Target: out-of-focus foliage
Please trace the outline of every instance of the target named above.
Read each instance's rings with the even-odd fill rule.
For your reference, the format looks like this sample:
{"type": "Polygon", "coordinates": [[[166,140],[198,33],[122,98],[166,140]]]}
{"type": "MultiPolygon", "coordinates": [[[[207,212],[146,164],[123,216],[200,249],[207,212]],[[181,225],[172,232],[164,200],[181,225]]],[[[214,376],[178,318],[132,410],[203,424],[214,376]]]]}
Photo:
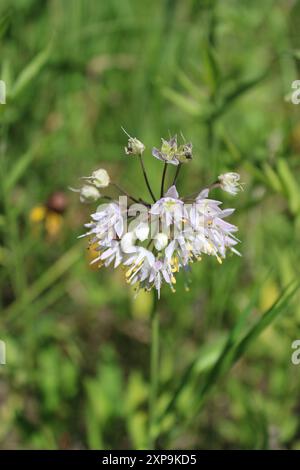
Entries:
{"type": "Polygon", "coordinates": [[[155,191],[159,192],[161,163],[150,156],[151,145],[159,145],[160,137],[180,132],[194,144],[194,160],[179,177],[179,192],[190,193],[204,187],[224,171],[239,171],[246,184],[244,192],[234,199],[219,194],[227,207],[238,207],[232,221],[239,226],[243,258],[231,257],[221,265],[207,258],[193,268],[190,292],[185,292],[182,278],[174,295],[165,289],[158,305],[162,331],[158,446],[164,448],[300,448],[299,395],[299,368],[291,363],[291,343],[300,336],[299,294],[289,298],[296,284],[289,284],[299,277],[300,244],[300,106],[290,103],[291,82],[300,78],[300,1],[126,0],[47,0],[2,0],[0,8],[0,79],[7,83],[7,104],[0,105],[1,209],[0,281],[1,291],[0,339],[6,342],[7,364],[0,367],[0,448],[144,448],[146,443],[149,366],[149,319],[153,298],[145,293],[134,302],[133,293],[124,283],[122,273],[90,269],[91,254],[83,241],[76,241],[90,213],[67,188],[76,185],[77,178],[101,166],[131,191],[143,196],[145,189],[135,160],[122,157],[125,138],[121,126],[146,143],[145,160],[155,191]],[[278,304],[274,304],[288,284],[278,304]]]}

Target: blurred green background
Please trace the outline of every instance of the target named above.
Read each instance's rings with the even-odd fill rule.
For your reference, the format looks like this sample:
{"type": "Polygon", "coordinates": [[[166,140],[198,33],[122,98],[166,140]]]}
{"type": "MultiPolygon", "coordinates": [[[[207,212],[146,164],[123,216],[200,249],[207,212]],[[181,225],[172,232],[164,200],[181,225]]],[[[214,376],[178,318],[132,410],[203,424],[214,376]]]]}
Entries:
{"type": "Polygon", "coordinates": [[[194,161],[182,171],[178,184],[179,193],[192,193],[214,181],[219,173],[238,170],[246,184],[244,192],[235,198],[217,193],[227,207],[238,208],[230,220],[238,225],[242,258],[230,257],[221,266],[209,256],[193,266],[191,290],[186,293],[180,275],[175,295],[165,288],[158,306],[162,331],[159,412],[162,416],[157,443],[158,448],[208,449],[300,449],[300,368],[291,363],[291,342],[300,337],[300,297],[297,291],[292,299],[281,290],[299,276],[300,243],[300,106],[290,103],[291,82],[300,78],[300,2],[291,0],[229,0],[225,1],[193,0],[0,0],[0,79],[7,83],[7,103],[0,106],[1,200],[0,284],[1,292],[0,339],[7,343],[7,364],[0,367],[0,447],[24,449],[120,449],[145,447],[147,432],[151,295],[142,294],[135,300],[120,271],[91,269],[85,240],[77,240],[93,208],[80,205],[77,196],[67,189],[78,186],[78,178],[104,166],[115,180],[136,195],[147,195],[136,159],[123,157],[126,140],[121,125],[146,144],[145,161],[156,193],[160,185],[161,163],[151,157],[151,146],[159,146],[160,138],[180,132],[194,144],[194,161]]]}

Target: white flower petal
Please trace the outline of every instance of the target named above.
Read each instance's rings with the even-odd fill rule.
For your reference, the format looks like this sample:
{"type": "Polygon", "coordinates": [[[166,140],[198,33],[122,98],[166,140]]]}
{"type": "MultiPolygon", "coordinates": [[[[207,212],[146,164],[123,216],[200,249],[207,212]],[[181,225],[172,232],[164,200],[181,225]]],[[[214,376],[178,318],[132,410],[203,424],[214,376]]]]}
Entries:
{"type": "Polygon", "coordinates": [[[165,194],[164,197],[169,197],[174,199],[178,199],[179,198],[179,194],[178,193],[175,185],[174,185],[172,186],[171,186],[165,194]]]}

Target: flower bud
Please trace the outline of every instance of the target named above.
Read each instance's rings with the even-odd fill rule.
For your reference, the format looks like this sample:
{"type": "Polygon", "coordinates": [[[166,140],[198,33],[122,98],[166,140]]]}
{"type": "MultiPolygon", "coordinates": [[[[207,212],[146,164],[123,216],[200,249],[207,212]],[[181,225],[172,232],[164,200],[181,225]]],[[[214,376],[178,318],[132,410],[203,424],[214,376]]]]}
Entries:
{"type": "Polygon", "coordinates": [[[168,243],[168,236],[164,233],[160,232],[159,234],[158,232],[154,239],[154,244],[155,248],[159,251],[163,250],[167,245],[168,243]]]}
{"type": "Polygon", "coordinates": [[[144,152],[145,148],[144,144],[142,142],[135,138],[129,137],[127,147],[125,147],[125,151],[126,155],[140,155],[144,152]]]}
{"type": "Polygon", "coordinates": [[[80,201],[84,203],[88,203],[97,201],[101,196],[101,195],[97,188],[91,185],[84,185],[80,190],[80,201]]]}
{"type": "Polygon", "coordinates": [[[242,185],[239,181],[241,176],[237,173],[231,172],[227,172],[229,173],[222,174],[218,176],[218,178],[220,185],[221,189],[233,195],[235,195],[242,189],[242,185]]]}
{"type": "Polygon", "coordinates": [[[91,180],[92,183],[98,188],[104,188],[108,186],[110,182],[110,178],[108,172],[104,169],[98,169],[92,173],[91,180]]]}
{"type": "Polygon", "coordinates": [[[178,150],[177,158],[180,163],[184,163],[189,162],[192,158],[192,143],[186,143],[182,145],[181,145],[178,150]]]}

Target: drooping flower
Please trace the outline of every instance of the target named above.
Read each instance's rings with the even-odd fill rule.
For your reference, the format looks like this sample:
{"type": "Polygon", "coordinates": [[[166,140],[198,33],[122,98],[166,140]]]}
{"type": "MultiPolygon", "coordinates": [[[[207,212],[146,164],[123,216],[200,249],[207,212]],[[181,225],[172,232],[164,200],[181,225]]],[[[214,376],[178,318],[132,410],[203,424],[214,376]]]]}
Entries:
{"type": "Polygon", "coordinates": [[[98,208],[96,212],[91,215],[92,221],[85,225],[89,230],[84,236],[91,236],[91,243],[97,242],[100,244],[109,242],[117,238],[121,238],[124,232],[124,222],[121,208],[119,204],[115,202],[105,204],[101,204],[98,208]]]}
{"type": "Polygon", "coordinates": [[[240,182],[240,176],[238,173],[234,172],[227,172],[229,173],[222,174],[218,176],[218,181],[219,179],[221,189],[222,189],[226,192],[231,193],[229,194],[236,195],[241,189],[242,191],[242,186],[240,182]]]}
{"type": "MultiPolygon", "coordinates": [[[[240,178],[237,173],[227,173],[220,175],[217,182],[202,190],[190,204],[186,204],[184,198],[180,197],[174,183],[164,194],[165,169],[163,174],[160,198],[155,198],[145,171],[144,163],[142,168],[149,193],[156,200],[153,204],[143,201],[143,211],[137,211],[130,201],[139,202],[140,198],[129,196],[127,192],[122,190],[123,194],[127,194],[129,204],[125,207],[114,200],[108,203],[99,205],[97,209],[91,216],[91,222],[86,225],[87,231],[83,236],[88,236],[99,255],[92,261],[100,266],[123,266],[126,272],[125,276],[127,283],[146,290],[156,289],[159,297],[162,284],[167,284],[174,293],[177,273],[182,269],[186,273],[193,262],[201,260],[203,255],[214,256],[221,264],[228,252],[240,255],[236,248],[239,241],[236,237],[237,227],[226,220],[233,213],[234,209],[221,209],[222,202],[209,197],[210,191],[218,187],[235,195],[241,187],[240,178]],[[143,213],[143,219],[135,215],[143,213]]],[[[178,148],[176,136],[169,141],[164,140],[161,150],[154,149],[153,155],[163,161],[177,165],[192,156],[192,144],[184,144],[178,148]]],[[[89,178],[90,186],[98,191],[97,184],[103,184],[103,173],[94,174],[89,178]]],[[[138,152],[137,148],[132,147],[134,141],[130,141],[129,152],[138,152]]],[[[191,201],[190,197],[185,200],[191,201]]]]}
{"type": "Polygon", "coordinates": [[[84,203],[91,203],[97,201],[101,196],[101,195],[97,188],[91,185],[87,184],[88,185],[85,185],[79,190],[80,194],[80,201],[84,203]]]}
{"type": "Polygon", "coordinates": [[[128,142],[126,147],[124,148],[126,156],[127,155],[131,155],[133,156],[142,155],[145,149],[145,146],[141,141],[134,137],[131,137],[124,128],[122,128],[125,133],[128,137],[128,142]]]}
{"type": "Polygon", "coordinates": [[[108,186],[110,182],[110,178],[108,172],[104,169],[99,169],[95,171],[94,171],[91,176],[87,177],[82,177],[82,178],[87,180],[97,188],[104,188],[108,186]]]}

